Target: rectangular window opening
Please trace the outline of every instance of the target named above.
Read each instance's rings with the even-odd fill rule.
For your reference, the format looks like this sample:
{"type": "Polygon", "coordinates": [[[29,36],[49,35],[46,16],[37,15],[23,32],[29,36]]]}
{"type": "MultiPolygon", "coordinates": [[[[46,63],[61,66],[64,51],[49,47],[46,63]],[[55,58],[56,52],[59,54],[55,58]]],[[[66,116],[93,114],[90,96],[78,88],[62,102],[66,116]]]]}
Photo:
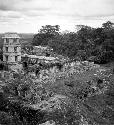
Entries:
{"type": "Polygon", "coordinates": [[[17,47],[14,47],[14,52],[17,52],[17,47]]]}
{"type": "Polygon", "coordinates": [[[9,39],[7,37],[6,39],[6,43],[8,44],[9,43],[9,39]]]}
{"type": "Polygon", "coordinates": [[[18,57],[16,55],[15,57],[15,61],[18,61],[18,57]]]}
{"type": "Polygon", "coordinates": [[[6,52],[8,52],[8,47],[6,47],[6,52]]]}
{"type": "Polygon", "coordinates": [[[8,56],[6,54],[5,58],[6,56],[6,61],[8,61],[8,56]]]}

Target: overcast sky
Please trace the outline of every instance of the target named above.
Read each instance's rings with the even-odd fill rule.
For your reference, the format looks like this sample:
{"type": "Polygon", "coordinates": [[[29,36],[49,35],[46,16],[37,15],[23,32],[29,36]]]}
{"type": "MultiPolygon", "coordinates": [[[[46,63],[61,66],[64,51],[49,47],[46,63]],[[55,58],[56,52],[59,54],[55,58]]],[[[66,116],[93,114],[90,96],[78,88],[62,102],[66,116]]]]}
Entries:
{"type": "Polygon", "coordinates": [[[51,25],[60,25],[62,31],[63,30],[68,30],[72,31],[75,29],[75,25],[83,24],[95,27],[99,27],[105,22],[109,20],[113,22],[114,22],[114,0],[0,0],[0,32],[13,32],[32,33],[37,33],[39,28],[40,29],[42,25],[50,24],[51,25]]]}

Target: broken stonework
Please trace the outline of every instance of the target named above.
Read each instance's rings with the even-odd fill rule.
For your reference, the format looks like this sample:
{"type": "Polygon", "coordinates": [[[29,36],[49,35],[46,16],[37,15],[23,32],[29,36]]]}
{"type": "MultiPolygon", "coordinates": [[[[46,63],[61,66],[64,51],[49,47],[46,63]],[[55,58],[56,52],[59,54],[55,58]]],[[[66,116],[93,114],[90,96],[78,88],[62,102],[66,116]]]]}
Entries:
{"type": "Polygon", "coordinates": [[[54,121],[52,120],[48,121],[44,123],[38,125],[56,125],[54,121]]]}
{"type": "Polygon", "coordinates": [[[21,71],[23,67],[22,64],[16,64],[14,65],[10,65],[8,66],[10,70],[15,71],[21,71]]]}

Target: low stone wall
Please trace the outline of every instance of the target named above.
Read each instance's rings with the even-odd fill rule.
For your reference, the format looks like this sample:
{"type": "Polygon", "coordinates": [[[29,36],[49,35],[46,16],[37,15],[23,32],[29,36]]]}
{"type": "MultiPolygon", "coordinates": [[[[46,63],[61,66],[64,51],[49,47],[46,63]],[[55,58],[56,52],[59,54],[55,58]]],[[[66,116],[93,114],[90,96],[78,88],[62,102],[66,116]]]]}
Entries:
{"type": "Polygon", "coordinates": [[[22,70],[23,68],[22,64],[17,64],[19,63],[16,64],[8,65],[9,70],[16,71],[22,70]]]}
{"type": "Polygon", "coordinates": [[[57,66],[51,67],[53,68],[45,69],[41,70],[40,73],[39,77],[40,81],[48,82],[49,81],[55,82],[57,78],[58,79],[63,78],[67,78],[71,76],[76,73],[80,73],[79,74],[84,72],[85,71],[96,69],[99,69],[100,65],[95,64],[92,62],[85,61],[81,62],[77,61],[75,62],[73,62],[64,64],[61,70],[58,69],[57,66]]]}

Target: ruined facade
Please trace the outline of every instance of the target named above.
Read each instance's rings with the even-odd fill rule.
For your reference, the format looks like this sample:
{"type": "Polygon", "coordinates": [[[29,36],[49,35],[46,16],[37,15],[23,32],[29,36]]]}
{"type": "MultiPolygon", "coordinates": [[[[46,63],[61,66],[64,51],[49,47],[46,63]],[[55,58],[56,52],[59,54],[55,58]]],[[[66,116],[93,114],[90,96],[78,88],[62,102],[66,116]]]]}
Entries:
{"type": "Polygon", "coordinates": [[[53,51],[53,49],[48,46],[43,47],[45,46],[34,46],[33,48],[33,52],[38,56],[48,56],[49,57],[53,51]]]}
{"type": "Polygon", "coordinates": [[[18,34],[16,33],[6,33],[6,35],[5,33],[3,37],[2,37],[4,42],[3,47],[3,62],[4,62],[8,64],[15,64],[19,62],[21,62],[21,46],[19,40],[20,38],[18,34]]]}

